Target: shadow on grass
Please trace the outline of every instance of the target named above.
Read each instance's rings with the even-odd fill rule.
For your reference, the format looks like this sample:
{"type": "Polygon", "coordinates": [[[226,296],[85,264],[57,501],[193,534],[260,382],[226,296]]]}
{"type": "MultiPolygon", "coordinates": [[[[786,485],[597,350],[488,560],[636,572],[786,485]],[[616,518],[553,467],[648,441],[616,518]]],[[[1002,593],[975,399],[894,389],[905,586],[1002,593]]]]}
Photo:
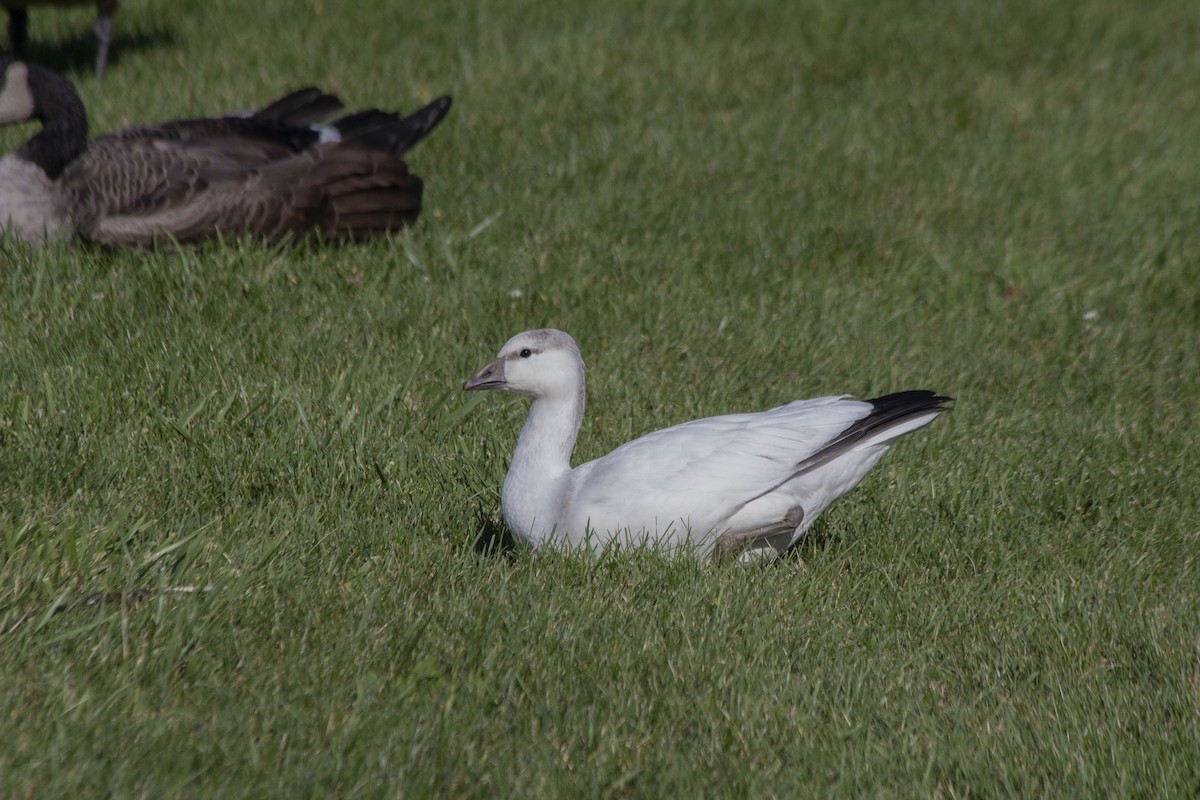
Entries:
{"type": "MultiPolygon", "coordinates": [[[[29,39],[25,56],[27,60],[61,74],[94,74],[98,46],[90,21],[81,27],[77,33],[71,36],[54,40],[39,39],[36,27],[36,14],[31,14],[29,39]]],[[[147,32],[121,32],[120,14],[114,16],[112,41],[108,56],[107,71],[119,68],[123,56],[143,51],[173,47],[177,41],[173,31],[164,27],[157,27],[147,32]]],[[[5,38],[4,55],[11,55],[10,45],[5,38]]]]}
{"type": "MultiPolygon", "coordinates": [[[[523,548],[503,523],[499,523],[481,507],[476,510],[476,534],[472,546],[473,551],[484,556],[513,559],[523,548]]],[[[840,545],[842,541],[842,536],[825,525],[817,524],[806,532],[778,558],[772,560],[773,565],[787,562],[802,563],[840,545]]]]}
{"type": "Polygon", "coordinates": [[[479,507],[476,512],[476,529],[477,533],[472,547],[475,552],[480,554],[494,557],[513,558],[519,550],[520,546],[505,525],[496,522],[492,516],[479,507]]]}
{"type": "Polygon", "coordinates": [[[806,531],[785,551],[773,563],[789,562],[799,564],[803,564],[833,550],[840,549],[844,543],[844,536],[819,520],[813,527],[806,531]]]}

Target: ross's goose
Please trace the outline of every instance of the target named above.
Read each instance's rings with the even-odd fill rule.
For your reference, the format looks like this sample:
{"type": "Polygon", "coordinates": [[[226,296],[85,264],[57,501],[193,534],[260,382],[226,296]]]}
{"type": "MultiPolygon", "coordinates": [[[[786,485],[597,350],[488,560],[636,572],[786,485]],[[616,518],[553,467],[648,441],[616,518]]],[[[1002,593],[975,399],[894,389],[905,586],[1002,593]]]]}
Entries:
{"type": "Polygon", "coordinates": [[[500,494],[504,521],[517,537],[533,547],[587,547],[598,551],[612,542],[693,551],[697,556],[717,559],[774,556],[789,548],[829,504],[856,485],[896,439],[926,425],[946,409],[951,399],[924,390],[901,392],[862,402],[839,395],[796,401],[768,411],[706,418],[653,432],[621,446],[604,456],[571,469],[570,457],[584,415],[585,367],[575,340],[561,330],[546,329],[523,332],[509,340],[491,362],[463,384],[466,390],[502,389],[534,398],[500,494]]]}

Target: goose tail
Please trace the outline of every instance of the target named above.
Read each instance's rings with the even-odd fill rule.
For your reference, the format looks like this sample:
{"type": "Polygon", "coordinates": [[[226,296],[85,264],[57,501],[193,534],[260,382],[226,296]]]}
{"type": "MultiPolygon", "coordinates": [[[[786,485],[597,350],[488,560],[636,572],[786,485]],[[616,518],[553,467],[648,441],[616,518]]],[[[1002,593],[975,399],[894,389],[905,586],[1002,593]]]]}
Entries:
{"type": "Polygon", "coordinates": [[[401,156],[422,140],[439,124],[449,111],[452,101],[449,96],[441,96],[409,116],[401,117],[397,114],[376,109],[370,109],[343,116],[333,122],[332,126],[338,130],[342,141],[351,142],[373,149],[389,153],[394,156],[401,156]]]}
{"type": "MultiPolygon", "coordinates": [[[[872,410],[852,424],[817,452],[797,464],[795,475],[806,473],[831,462],[850,451],[883,446],[885,450],[894,440],[929,424],[940,414],[948,410],[953,398],[940,395],[928,390],[911,390],[886,395],[864,401],[872,406],[872,410]]],[[[881,450],[874,458],[882,454],[881,450]]]]}
{"type": "Polygon", "coordinates": [[[862,447],[889,442],[927,425],[941,413],[948,410],[954,398],[940,395],[928,390],[911,390],[886,395],[864,401],[874,406],[872,412],[849,428],[842,434],[853,436],[862,447]]]}

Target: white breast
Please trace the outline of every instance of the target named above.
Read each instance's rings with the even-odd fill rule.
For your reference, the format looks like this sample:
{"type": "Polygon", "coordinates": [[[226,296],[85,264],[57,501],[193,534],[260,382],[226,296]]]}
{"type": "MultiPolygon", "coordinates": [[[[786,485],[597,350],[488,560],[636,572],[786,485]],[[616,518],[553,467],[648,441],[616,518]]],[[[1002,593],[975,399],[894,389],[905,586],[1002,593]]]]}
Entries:
{"type": "Polygon", "coordinates": [[[69,234],[69,224],[61,213],[56,186],[39,167],[13,154],[9,154],[0,159],[0,228],[12,230],[23,242],[38,243],[51,239],[62,238],[69,234]]]}

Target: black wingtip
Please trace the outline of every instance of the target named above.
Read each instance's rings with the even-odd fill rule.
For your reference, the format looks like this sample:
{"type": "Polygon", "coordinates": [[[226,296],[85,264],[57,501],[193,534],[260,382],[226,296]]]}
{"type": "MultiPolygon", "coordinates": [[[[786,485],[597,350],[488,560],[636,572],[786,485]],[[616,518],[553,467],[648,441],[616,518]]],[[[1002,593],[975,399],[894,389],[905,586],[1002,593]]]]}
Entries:
{"type": "Polygon", "coordinates": [[[401,154],[417,144],[427,136],[438,126],[448,113],[452,104],[451,96],[443,95],[430,102],[420,109],[400,120],[407,133],[399,144],[400,149],[397,155],[401,154]]]}
{"type": "Polygon", "coordinates": [[[452,106],[452,97],[448,95],[443,95],[430,102],[418,113],[424,115],[428,115],[431,120],[428,124],[427,130],[432,130],[433,127],[440,123],[452,106]]]}
{"type": "Polygon", "coordinates": [[[854,425],[851,429],[876,430],[901,421],[933,412],[938,413],[950,410],[949,404],[953,402],[954,398],[937,394],[929,390],[908,390],[865,400],[874,407],[869,415],[854,425]]]}
{"type": "Polygon", "coordinates": [[[816,468],[829,462],[868,437],[912,419],[949,410],[948,404],[954,401],[952,397],[939,395],[929,390],[909,390],[886,395],[863,401],[873,405],[872,411],[848,427],[828,444],[796,466],[797,473],[816,468]]]}
{"type": "Polygon", "coordinates": [[[926,411],[940,411],[949,410],[949,404],[954,403],[954,398],[937,394],[929,390],[908,390],[865,400],[876,408],[874,414],[889,415],[893,412],[899,412],[904,415],[926,411]]]}
{"type": "Polygon", "coordinates": [[[872,398],[866,401],[875,407],[865,419],[859,421],[858,425],[873,428],[880,428],[930,412],[939,413],[950,410],[949,404],[954,402],[954,398],[924,389],[913,389],[903,392],[894,392],[890,395],[872,398]]]}
{"type": "Polygon", "coordinates": [[[311,86],[295,90],[255,112],[252,116],[256,121],[273,122],[292,127],[304,127],[325,120],[342,110],[343,104],[337,96],[311,86]]]}
{"type": "Polygon", "coordinates": [[[449,111],[452,101],[449,96],[441,96],[410,115],[401,118],[396,114],[375,109],[369,109],[344,116],[334,121],[333,125],[340,131],[344,141],[354,141],[366,147],[385,151],[399,157],[425,138],[439,124],[449,111]]]}

